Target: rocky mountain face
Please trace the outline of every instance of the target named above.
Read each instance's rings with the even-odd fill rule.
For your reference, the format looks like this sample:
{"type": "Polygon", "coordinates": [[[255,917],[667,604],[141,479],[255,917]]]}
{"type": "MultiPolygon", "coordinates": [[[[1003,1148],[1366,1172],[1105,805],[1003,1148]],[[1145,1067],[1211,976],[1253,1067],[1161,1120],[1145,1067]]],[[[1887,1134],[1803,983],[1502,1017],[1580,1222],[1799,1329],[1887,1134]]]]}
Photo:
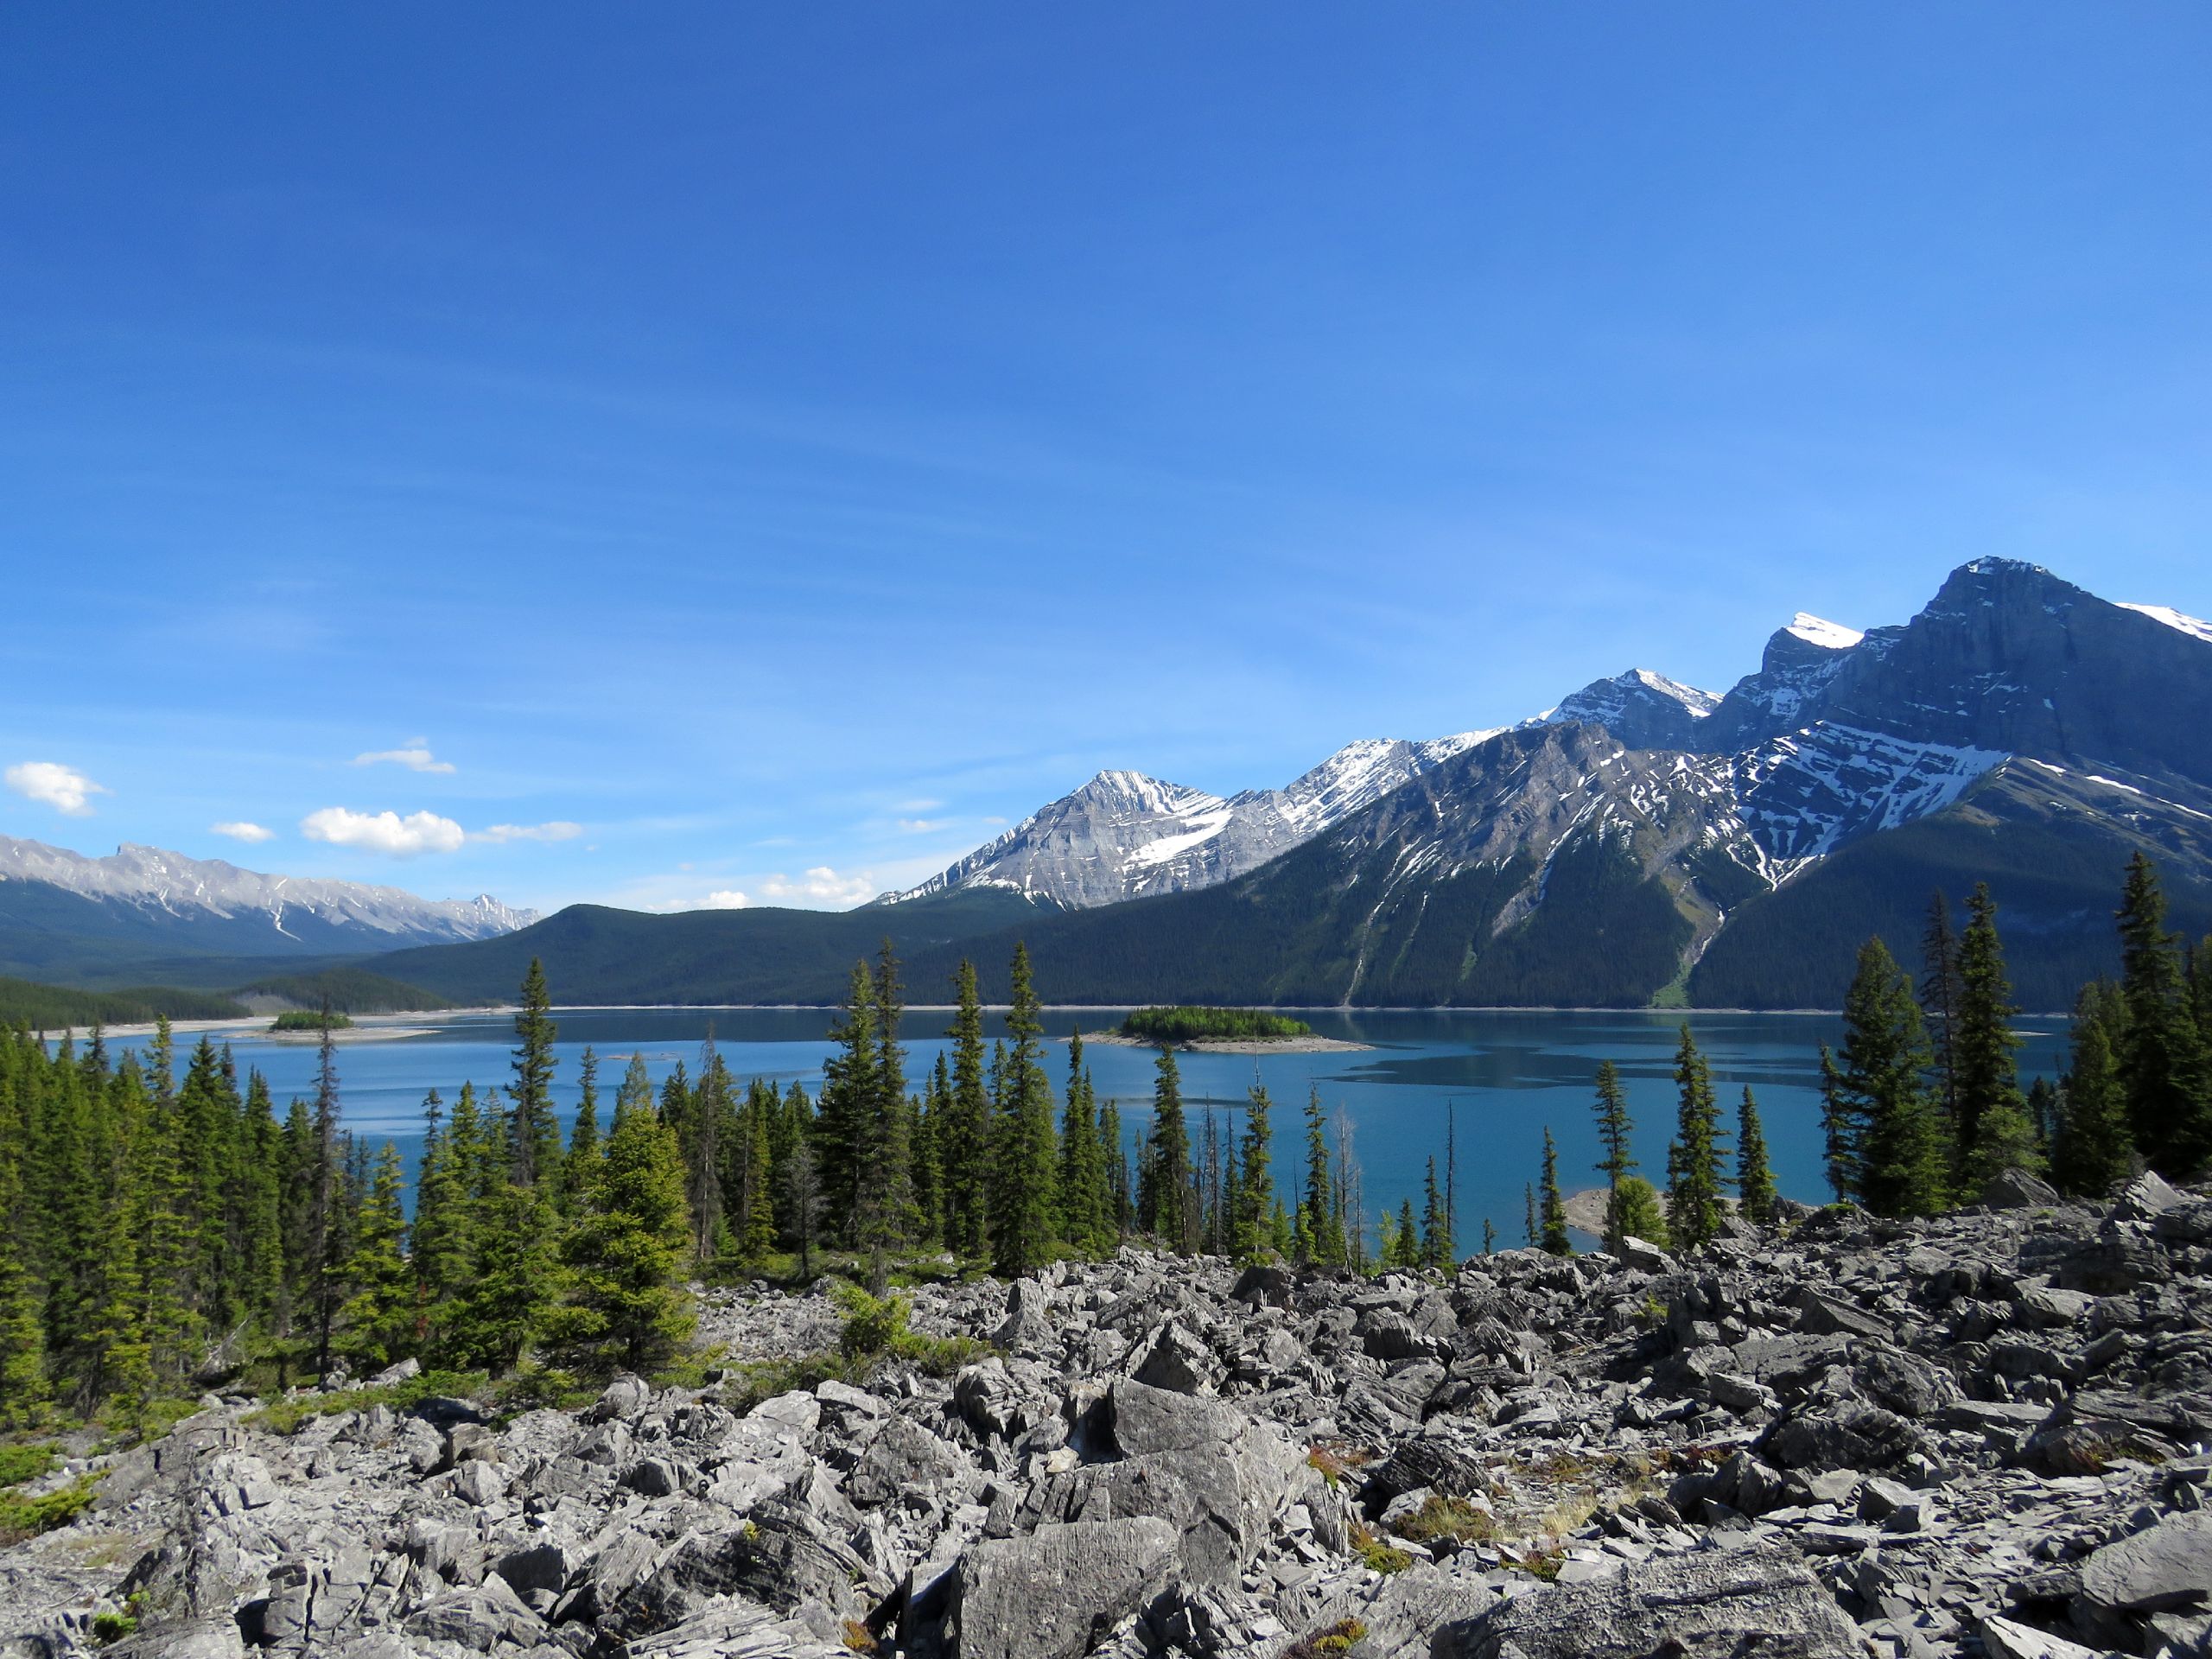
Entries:
{"type": "Polygon", "coordinates": [[[95,1616],[130,1609],[139,1627],[104,1650],[133,1659],[318,1654],[342,1658],[909,1655],[913,1659],[1649,1659],[2198,1656],[2212,1646],[2212,1196],[2144,1179],[2108,1205],[2083,1206],[2012,1174],[1975,1210],[1923,1223],[1799,1209],[1782,1236],[1743,1228],[1692,1260],[1630,1242],[1620,1257],[1474,1256],[1448,1279],[1355,1276],[1123,1254],[1014,1283],[927,1286],[913,1293],[916,1329],[990,1342],[993,1354],[944,1378],[887,1359],[853,1382],[785,1387],[775,1362],[836,1344],[840,1317],[823,1293],[708,1292],[701,1338],[726,1346],[729,1369],[699,1389],[619,1377],[591,1408],[498,1416],[475,1400],[427,1397],[402,1409],[335,1392],[291,1435],[258,1421],[254,1402],[224,1394],[150,1447],[86,1457],[41,1484],[99,1476],[94,1508],[68,1526],[0,1552],[0,1652],[62,1657],[96,1651],[95,1616]]]}
{"type": "Polygon", "coordinates": [[[2139,848],[2159,860],[2185,930],[2212,925],[2212,627],[2100,600],[2032,566],[1987,559],[1961,568],[1910,624],[1862,633],[1802,614],[1769,642],[1760,670],[1719,699],[1641,671],[1586,688],[1541,719],[1474,743],[1217,893],[1052,921],[1027,933],[1043,980],[1067,1001],[1201,999],[1360,1004],[1643,1004],[1663,991],[1729,1006],[1835,1006],[1859,944],[1877,928],[1909,955],[1931,893],[1990,880],[2007,919],[2017,981],[2030,1007],[2064,1008],[2082,981],[2114,965],[2108,921],[2126,857],[2139,848]]]}
{"type": "Polygon", "coordinates": [[[92,941],[137,952],[236,957],[372,953],[418,944],[454,943],[495,937],[537,921],[537,912],[514,909],[492,898],[429,900],[394,887],[266,874],[152,848],[125,844],[111,855],[93,858],[37,842],[0,837],[0,959],[41,965],[51,951],[69,953],[92,941]]]}
{"type": "Polygon", "coordinates": [[[1592,683],[1524,725],[1589,723],[1602,726],[1629,748],[1692,749],[1700,747],[1696,740],[1699,725],[1712,714],[1721,700],[1711,693],[1681,684],[1646,670],[1634,669],[1615,677],[1592,683]]]}
{"type": "Polygon", "coordinates": [[[1047,805],[998,838],[914,889],[883,896],[877,904],[906,901],[963,888],[995,887],[1015,891],[1043,905],[1082,908],[1217,885],[1247,873],[1328,829],[1491,734],[1478,732],[1422,742],[1369,739],[1348,746],[1281,790],[1248,791],[1226,798],[1126,770],[1103,772],[1072,793],[1047,805]]]}

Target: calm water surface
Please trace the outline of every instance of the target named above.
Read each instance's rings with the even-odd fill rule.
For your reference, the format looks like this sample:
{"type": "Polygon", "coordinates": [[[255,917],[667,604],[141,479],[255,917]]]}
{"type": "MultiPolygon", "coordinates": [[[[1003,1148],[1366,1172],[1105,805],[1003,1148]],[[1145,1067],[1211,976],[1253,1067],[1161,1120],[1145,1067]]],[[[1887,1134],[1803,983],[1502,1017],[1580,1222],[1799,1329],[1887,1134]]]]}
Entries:
{"type": "MultiPolygon", "coordinates": [[[[1670,1069],[1681,1014],[1640,1012],[1328,1012],[1303,1015],[1319,1033],[1371,1045],[1365,1052],[1179,1057],[1196,1143],[1211,1107],[1224,1133],[1242,1128],[1242,1104],[1256,1080],[1274,1102],[1275,1171],[1287,1198],[1290,1168],[1301,1160],[1302,1111],[1310,1090],[1351,1120],[1370,1214],[1419,1194],[1427,1159],[1443,1167],[1448,1123],[1458,1149],[1457,1222],[1462,1250],[1479,1248],[1483,1217],[1494,1220],[1503,1245],[1521,1243],[1524,1184],[1538,1178],[1544,1127],[1556,1137],[1566,1190],[1596,1184],[1591,1081],[1599,1062],[1612,1059],[1626,1082],[1643,1173],[1662,1183],[1676,1102],[1670,1069]]],[[[577,1059],[588,1044],[600,1054],[602,1122],[629,1055],[641,1052],[657,1083],[682,1059],[693,1072],[709,1033],[734,1075],[819,1088],[830,1015],[818,1010],[561,1010],[556,1092],[565,1119],[577,1099],[577,1059]]],[[[1730,1136],[1742,1087],[1755,1090],[1780,1188],[1791,1198],[1822,1201],[1817,1046],[1840,1041],[1840,1020],[1827,1015],[1691,1013],[1686,1019],[1711,1062],[1730,1136]]],[[[410,1021],[429,1027],[421,1037],[344,1046],[338,1052],[346,1127],[373,1145],[389,1138],[411,1162],[420,1146],[423,1096],[435,1087],[449,1104],[463,1081],[484,1089],[507,1082],[513,1033],[507,1017],[472,1014],[410,1021]]],[[[1155,1058],[1151,1050],[1092,1046],[1085,1052],[1101,1100],[1117,1099],[1132,1137],[1147,1127],[1155,1058]]],[[[312,1095],[315,1049],[233,1035],[238,1065],[265,1074],[279,1103],[312,1095]]],[[[916,1010],[903,1020],[910,1083],[918,1086],[939,1051],[949,1051],[947,1010],[916,1010]]],[[[2056,1075],[2063,1061],[2063,1021],[2022,1020],[2022,1076],[2056,1075]]],[[[1111,1029],[1122,1011],[1048,1011],[1048,1032],[1111,1029]]],[[[1048,1060],[1057,1089],[1065,1084],[1066,1050],[1057,1045],[1048,1060]]]]}

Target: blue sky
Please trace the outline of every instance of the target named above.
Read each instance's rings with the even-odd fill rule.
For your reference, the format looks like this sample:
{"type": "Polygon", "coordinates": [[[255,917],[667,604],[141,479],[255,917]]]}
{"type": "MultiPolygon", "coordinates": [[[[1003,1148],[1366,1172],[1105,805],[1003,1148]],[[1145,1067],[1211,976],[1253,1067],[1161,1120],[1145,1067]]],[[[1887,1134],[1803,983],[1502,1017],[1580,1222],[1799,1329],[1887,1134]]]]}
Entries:
{"type": "Polygon", "coordinates": [[[1284,781],[1347,740],[1499,725],[1632,663],[1722,689],[1799,607],[1861,626],[1906,617],[1967,556],[2033,557],[2108,595],[2211,614],[2212,11],[2199,5],[757,7],[238,5],[0,9],[0,572],[11,599],[0,655],[0,831],[100,852],[127,838],[251,865],[533,903],[833,902],[919,877],[1106,765],[1223,791],[1284,781]]]}

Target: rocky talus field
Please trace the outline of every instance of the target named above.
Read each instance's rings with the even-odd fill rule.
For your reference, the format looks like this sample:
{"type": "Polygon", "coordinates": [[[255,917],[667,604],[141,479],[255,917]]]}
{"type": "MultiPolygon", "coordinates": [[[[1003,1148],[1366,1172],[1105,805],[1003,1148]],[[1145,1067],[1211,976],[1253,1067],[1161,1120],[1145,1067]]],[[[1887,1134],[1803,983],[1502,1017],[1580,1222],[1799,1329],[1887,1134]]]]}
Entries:
{"type": "Polygon", "coordinates": [[[623,1376],[588,1408],[496,1417],[459,1398],[308,1415],[283,1434],[245,1401],[213,1402],[162,1440],[107,1459],[95,1509],[0,1555],[0,1655],[193,1656],[632,1655],[642,1659],[903,1652],[918,1659],[1067,1659],[1074,1655],[1438,1656],[1441,1659],[2128,1654],[2212,1653],[2212,1195],[2144,1179],[2109,1206],[2072,1206],[2017,1176],[1984,1207],[1923,1224],[1820,1211],[1777,1238],[1739,1238],[1686,1262],[1632,1245],[1626,1260],[1513,1252],[1470,1260],[1448,1283],[1397,1274],[1374,1281],[1128,1254],[1008,1286],[982,1282],[914,1294],[915,1330],[988,1340],[995,1354],[942,1380],[887,1361],[868,1381],[762,1395],[760,1361],[835,1345],[842,1316],[825,1294],[709,1293],[702,1328],[734,1368],[703,1388],[659,1389],[623,1376]]]}

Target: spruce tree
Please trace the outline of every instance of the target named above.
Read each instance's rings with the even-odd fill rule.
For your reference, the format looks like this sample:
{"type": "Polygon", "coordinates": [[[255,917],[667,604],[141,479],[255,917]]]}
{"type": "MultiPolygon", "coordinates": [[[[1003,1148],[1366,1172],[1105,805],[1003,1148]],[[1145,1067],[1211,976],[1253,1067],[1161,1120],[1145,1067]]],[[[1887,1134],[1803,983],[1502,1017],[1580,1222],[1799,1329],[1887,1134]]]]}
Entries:
{"type": "Polygon", "coordinates": [[[303,1265],[302,1279],[311,1301],[317,1374],[328,1373],[334,1356],[332,1341],[337,1309],[342,1299],[343,1230],[340,1212],[342,1147],[340,1127],[340,1108],[332,1021],[326,1016],[321,1027],[313,1118],[314,1149],[308,1228],[308,1259],[303,1265]]]}
{"type": "Polygon", "coordinates": [[[1392,1259],[1386,1260],[1385,1266],[1415,1270],[1421,1264],[1421,1245],[1419,1230],[1410,1198],[1403,1200],[1392,1239],[1392,1259]]]}
{"type": "Polygon", "coordinates": [[[1109,1100],[1097,1113],[1097,1134],[1107,1195],[1107,1248],[1115,1248],[1135,1224],[1135,1198],[1118,1102],[1109,1100]]]}
{"type": "Polygon", "coordinates": [[[1677,1243],[1687,1249],[1700,1248],[1718,1236],[1721,1230],[1719,1116],[1708,1066],[1686,1022],[1680,1028],[1675,1075],[1680,1094],[1676,1134],[1669,1152],[1668,1217],[1670,1234],[1677,1243]]]}
{"type": "Polygon", "coordinates": [[[1632,1174],[1623,1179],[1620,1194],[1620,1209],[1624,1235],[1662,1249],[1671,1248],[1672,1241],[1661,1198],[1650,1182],[1640,1175],[1632,1174]]]}
{"type": "Polygon", "coordinates": [[[580,1099],[563,1163],[564,1194],[572,1187],[588,1185],[594,1174],[600,1151],[600,1127],[598,1120],[597,1060],[594,1049],[587,1045],[579,1059],[580,1099]]]}
{"type": "Polygon", "coordinates": [[[550,1202],[539,1189],[505,1180],[486,1203],[478,1235],[472,1282],[454,1313],[454,1344],[462,1362],[504,1376],[521,1361],[560,1299],[563,1281],[550,1202]]]}
{"type": "Polygon", "coordinates": [[[899,1040],[904,991],[892,942],[884,938],[872,979],[877,1048],[873,1097],[865,1128],[867,1162],[861,1211],[862,1243],[871,1256],[871,1294],[880,1296],[887,1290],[888,1256],[917,1241],[921,1224],[913,1182],[912,1105],[906,1092],[904,1048],[899,1040]]]}
{"type": "Polygon", "coordinates": [[[2131,1176],[2134,1163],[2134,1149],[2113,1038],[2114,1027],[2124,1026],[2126,1012],[2116,988],[2106,983],[2085,987],[2075,1006],[2071,1036],[2071,1063],[2063,1082],[2058,1128],[2052,1147],[2050,1176],[2063,1192],[2093,1198],[2107,1196],[2131,1176]]]}
{"type": "Polygon", "coordinates": [[[1306,1190],[1303,1203],[1303,1225],[1310,1242],[1314,1262],[1323,1266],[1340,1266],[1347,1259],[1342,1212],[1337,1206],[1323,1109],[1317,1088],[1312,1088],[1306,1115],[1306,1190]]]}
{"type": "Polygon", "coordinates": [[[1841,1071],[1828,1045],[1822,1044],[1818,1051],[1825,1172],[1835,1202],[1859,1202],[1863,1192],[1865,1126],[1854,1103],[1845,1088],[1841,1071]]]}
{"type": "Polygon", "coordinates": [[[975,1259],[988,1249],[991,1157],[990,1103],[986,1091],[982,1016],[974,964],[963,959],[954,974],[957,1010],[949,1034],[953,1039],[951,1097],[943,1140],[947,1245],[956,1255],[975,1259]]]}
{"type": "Polygon", "coordinates": [[[34,1278],[28,1245],[33,1231],[24,1203],[21,1162],[28,1141],[0,1141],[0,1428],[22,1428],[36,1421],[48,1397],[41,1287],[34,1278]]]}
{"type": "Polygon", "coordinates": [[[1948,1171],[1936,1105],[1924,1084],[1930,1057],[1918,1006],[1908,981],[1878,937],[1863,946],[1844,1009],[1847,1033],[1840,1058],[1839,1097],[1853,1121],[1863,1125],[1861,1199],[1872,1211],[1885,1216],[1931,1215],[1944,1207],[1948,1171]]]}
{"type": "Polygon", "coordinates": [[[1166,1249],[1188,1254],[1196,1247],[1196,1217],[1189,1214],[1191,1188],[1190,1147],[1179,1086],[1179,1073],[1173,1050],[1163,1045],[1157,1058],[1153,1123],[1146,1160],[1141,1226],[1166,1249]]]}
{"type": "Polygon", "coordinates": [[[684,1169],[687,1209],[693,1231],[690,1249],[693,1258],[704,1265],[718,1255],[724,1226],[723,1165],[734,1128],[734,1082],[716,1046],[713,1028],[709,1026],[701,1050],[698,1084],[683,1096],[682,1115],[668,1126],[677,1137],[680,1160],[684,1169]]]}
{"type": "Polygon", "coordinates": [[[1955,1136],[1954,1191],[1970,1197],[2007,1167],[2037,1168],[2042,1162],[2018,1077],[2016,1053],[2021,1043],[2011,1027],[2017,1014],[1995,918],[1995,906],[1986,883],[1980,883],[1969,897],[1969,918],[1957,953],[1960,990],[1954,1033],[1955,1103],[1951,1120],[1955,1136]]]}
{"type": "Polygon", "coordinates": [[[512,1150],[514,1179],[522,1185],[544,1185],[550,1192],[559,1191],[561,1139],[551,1093],[556,1065],[552,1048],[558,1029],[550,1016],[550,997],[541,960],[533,956],[521,988],[521,1006],[514,1021],[518,1044],[512,1064],[512,1080],[509,1087],[513,1112],[512,1150]]]}
{"type": "Polygon", "coordinates": [[[817,1242],[822,1204],[817,1153],[811,1135],[797,1141],[781,1166],[788,1225],[799,1255],[802,1278],[813,1278],[814,1249],[817,1242]]]}
{"type": "Polygon", "coordinates": [[[649,1106],[626,1113],[607,1138],[604,1162],[588,1205],[563,1243],[570,1284],[567,1304],[549,1319],[549,1334],[563,1352],[589,1370],[603,1373],[618,1368],[643,1373],[667,1362],[692,1336],[697,1320],[677,1280],[692,1225],[686,1213],[684,1170],[674,1135],[649,1106]]]}
{"type": "Polygon", "coordinates": [[[2150,1166],[2168,1177],[2184,1179],[2196,1173],[2212,1150],[2212,1100],[2207,1099],[2205,1046],[2190,1004],[2177,939],[2165,930],[2166,903],[2154,864],[2139,850],[2129,861],[2118,919],[2122,947],[2121,992],[2127,1015],[2117,1059],[2135,1143],[2150,1166]]]}
{"type": "Polygon", "coordinates": [[[1962,1126],[1959,1089],[1958,1038],[1966,988],[1961,975],[1961,943],[1953,925],[1947,895],[1939,888],[1932,896],[1923,939],[1923,972],[1918,992],[1930,1043],[1935,1103],[1947,1138],[1955,1149],[1955,1173],[1963,1173],[1967,1150],[1973,1143],[1971,1128],[1962,1126]]]}
{"type": "Polygon", "coordinates": [[[1098,1256],[1109,1253],[1113,1246],[1107,1216],[1106,1173],[1097,1124],[1095,1097],[1079,1030],[1071,1035],[1068,1077],[1061,1130],[1059,1186],[1065,1235],[1069,1246],[1085,1255],[1098,1256]]]}
{"type": "Polygon", "coordinates": [[[1271,1099],[1264,1087],[1255,1080],[1248,1094],[1244,1134],[1238,1152],[1236,1191],[1232,1198],[1231,1253],[1242,1261],[1255,1261],[1273,1250],[1274,1244],[1274,1217],[1276,1205],[1272,1165],[1271,1099]]]}
{"type": "Polygon", "coordinates": [[[941,1051],[935,1058],[925,1096],[918,1109],[912,1139],[917,1209],[922,1216],[924,1240],[941,1248],[950,1248],[944,1184],[944,1140],[951,1110],[951,1090],[949,1061],[941,1051]]]}
{"type": "Polygon", "coordinates": [[[1777,1197],[1756,1101],[1750,1085],[1744,1088],[1739,1106],[1737,1148],[1738,1213],[1751,1224],[1764,1228],[1775,1224],[1777,1197]]]}
{"type": "Polygon", "coordinates": [[[857,1243],[872,1127],[879,1096],[876,996],[873,972],[864,960],[853,966],[842,1011],[829,1033],[836,1050],[826,1062],[814,1134],[827,1231],[850,1243],[857,1243]]]}
{"type": "Polygon", "coordinates": [[[1596,1118],[1605,1156],[1596,1166],[1608,1179],[1605,1245],[1608,1251],[1618,1255],[1627,1234],[1621,1222],[1620,1198],[1622,1181],[1637,1167],[1630,1141],[1632,1125],[1624,1090],[1613,1061],[1602,1061],[1596,1074],[1596,1118]]]}
{"type": "Polygon", "coordinates": [[[448,1357],[453,1313],[468,1283],[474,1249],[474,1214],[465,1172],[473,1151],[462,1135],[474,1136],[474,1125],[462,1126],[457,1112],[454,1128],[442,1129],[442,1100],[434,1088],[424,1102],[425,1134],[416,1185],[415,1219],[410,1232],[410,1267],[414,1280],[416,1351],[430,1363],[448,1357]]]}
{"type": "Polygon", "coordinates": [[[406,1224],[404,1211],[404,1176],[397,1147],[386,1141],[378,1155],[370,1191],[353,1230],[353,1249],[346,1271],[351,1294],[341,1310],[344,1351],[361,1370],[377,1370],[412,1351],[416,1344],[417,1305],[414,1276],[405,1255],[406,1224]]]}
{"type": "Polygon", "coordinates": [[[1011,968],[1007,1030],[1012,1040],[1003,1073],[1004,1100],[995,1134],[998,1159],[991,1220],[994,1271],[1008,1279],[1035,1271],[1048,1257],[1054,1227],[1054,1113],[1051,1086],[1041,1061],[1042,1025],[1026,944],[1017,944],[1011,968]]]}
{"type": "Polygon", "coordinates": [[[1573,1254],[1564,1202],[1558,1182],[1556,1150],[1551,1130],[1546,1126],[1543,1132],[1543,1153],[1541,1175],[1541,1247],[1548,1253],[1557,1256],[1573,1254]]]}

